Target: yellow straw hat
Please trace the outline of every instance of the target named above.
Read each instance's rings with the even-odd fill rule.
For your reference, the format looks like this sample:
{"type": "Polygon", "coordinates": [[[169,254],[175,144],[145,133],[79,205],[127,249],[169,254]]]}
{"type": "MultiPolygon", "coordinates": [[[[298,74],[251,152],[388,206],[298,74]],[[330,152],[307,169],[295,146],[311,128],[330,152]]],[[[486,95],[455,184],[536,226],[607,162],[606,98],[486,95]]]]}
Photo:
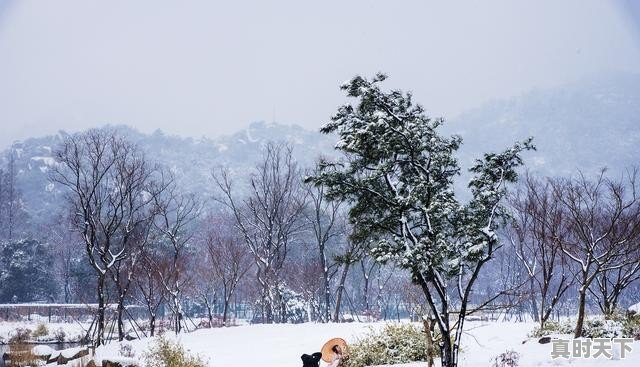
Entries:
{"type": "Polygon", "coordinates": [[[347,344],[345,340],[341,338],[333,338],[326,342],[321,349],[322,356],[322,360],[328,363],[332,362],[336,353],[333,351],[334,347],[338,346],[342,352],[342,356],[347,354],[347,344]]]}

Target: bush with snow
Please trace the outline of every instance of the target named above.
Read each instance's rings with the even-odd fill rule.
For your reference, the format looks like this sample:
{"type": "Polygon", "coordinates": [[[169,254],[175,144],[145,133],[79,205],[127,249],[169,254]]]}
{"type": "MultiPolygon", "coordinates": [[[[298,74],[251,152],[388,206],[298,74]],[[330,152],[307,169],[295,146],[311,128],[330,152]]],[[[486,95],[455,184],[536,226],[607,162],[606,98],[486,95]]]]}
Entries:
{"type": "Polygon", "coordinates": [[[543,328],[540,328],[540,326],[536,326],[530,334],[531,337],[540,337],[552,334],[572,334],[574,330],[575,326],[575,322],[567,320],[562,322],[548,321],[545,323],[543,328]]]}
{"type": "Polygon", "coordinates": [[[633,338],[636,340],[640,340],[640,318],[638,317],[632,317],[628,319],[623,323],[623,335],[626,337],[633,338]]]}
{"type": "Polygon", "coordinates": [[[613,338],[624,337],[623,332],[623,321],[617,320],[609,320],[597,318],[598,319],[587,320],[584,326],[582,335],[587,338],[613,338]]]}
{"type": "Polygon", "coordinates": [[[26,328],[21,328],[19,327],[9,333],[9,340],[8,340],[10,344],[15,344],[24,343],[30,340],[32,331],[30,329],[26,328]]]}
{"type": "MultiPolygon", "coordinates": [[[[583,327],[583,331],[582,335],[587,338],[633,338],[640,341],[640,319],[634,318],[626,318],[619,315],[615,315],[608,319],[600,317],[586,320],[583,327]]],[[[571,320],[567,320],[562,322],[548,321],[542,329],[538,326],[529,334],[533,337],[538,337],[555,334],[574,334],[575,321],[571,320]]]]}
{"type": "Polygon", "coordinates": [[[148,352],[144,355],[146,367],[207,367],[208,363],[199,356],[193,355],[180,344],[161,336],[155,342],[150,348],[148,352]]]}
{"type": "MultiPolygon", "coordinates": [[[[371,329],[366,335],[349,346],[348,351],[348,355],[344,357],[339,366],[342,367],[360,367],[376,365],[406,363],[427,360],[426,337],[421,328],[413,324],[387,324],[379,331],[371,329]]],[[[437,355],[436,350],[433,355],[437,355]]]]}
{"type": "Polygon", "coordinates": [[[496,356],[492,360],[491,367],[514,367],[518,366],[518,363],[520,358],[520,354],[512,350],[509,350],[496,356]]]}
{"type": "Polygon", "coordinates": [[[63,328],[59,327],[54,333],[53,336],[56,341],[56,342],[61,343],[65,342],[66,336],[66,334],[63,328]]]}
{"type": "Polygon", "coordinates": [[[45,337],[49,334],[49,331],[47,327],[44,323],[39,323],[36,327],[31,334],[31,336],[35,339],[37,339],[45,337]]]}
{"type": "Polygon", "coordinates": [[[134,358],[135,356],[135,352],[133,349],[132,345],[129,343],[121,343],[119,347],[119,354],[124,357],[129,358],[134,358]]]}

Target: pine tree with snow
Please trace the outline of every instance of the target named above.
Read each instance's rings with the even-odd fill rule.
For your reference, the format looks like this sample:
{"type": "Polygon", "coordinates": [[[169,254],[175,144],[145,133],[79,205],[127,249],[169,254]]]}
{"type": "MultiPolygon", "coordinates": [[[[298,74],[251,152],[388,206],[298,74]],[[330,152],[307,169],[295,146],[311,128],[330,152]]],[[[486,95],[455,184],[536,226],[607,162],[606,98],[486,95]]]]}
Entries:
{"type": "Polygon", "coordinates": [[[461,173],[455,154],[462,143],[460,136],[444,137],[438,131],[444,120],[427,117],[422,106],[413,103],[411,94],[398,91],[384,92],[379,86],[387,77],[380,73],[370,81],[358,76],[341,86],[348,96],[358,99],[356,105],[344,104],[321,131],[326,134],[337,134],[339,138],[335,148],[343,153],[345,158],[339,161],[320,160],[320,173],[306,179],[316,184],[325,186],[329,199],[351,202],[350,219],[353,224],[353,240],[368,242],[371,253],[380,262],[394,261],[410,271],[414,281],[422,288],[442,336],[440,344],[442,366],[457,367],[464,317],[477,310],[469,307],[474,284],[482,267],[490,260],[500,244],[495,232],[508,214],[502,203],[506,193],[506,185],[517,180],[516,169],[522,165],[521,152],[532,148],[531,139],[516,144],[502,153],[487,153],[470,168],[473,177],[469,184],[472,197],[468,202],[459,202],[454,192],[454,179],[461,173]]]}

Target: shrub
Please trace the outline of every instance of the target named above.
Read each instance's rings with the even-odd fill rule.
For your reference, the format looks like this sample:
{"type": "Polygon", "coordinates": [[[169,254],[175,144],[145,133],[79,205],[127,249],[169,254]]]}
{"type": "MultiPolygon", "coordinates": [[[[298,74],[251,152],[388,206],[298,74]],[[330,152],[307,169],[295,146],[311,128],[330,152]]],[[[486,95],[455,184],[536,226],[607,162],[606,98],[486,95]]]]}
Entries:
{"type": "Polygon", "coordinates": [[[10,344],[16,344],[28,342],[31,337],[31,330],[27,328],[16,328],[10,335],[9,340],[8,340],[10,344]]]}
{"type": "MultiPolygon", "coordinates": [[[[586,320],[583,327],[583,336],[587,338],[617,338],[622,337],[640,340],[640,319],[635,318],[613,317],[608,318],[610,319],[596,318],[586,320]]],[[[551,334],[573,334],[576,322],[572,320],[568,320],[560,323],[553,321],[546,322],[543,329],[536,327],[530,334],[533,338],[551,334]]]]}
{"type": "Polygon", "coordinates": [[[62,343],[64,342],[66,338],[66,334],[62,328],[58,328],[54,333],[53,335],[55,339],[58,343],[62,343]]]}
{"type": "Polygon", "coordinates": [[[119,351],[120,355],[127,358],[131,358],[135,357],[135,353],[133,349],[131,344],[127,343],[121,343],[119,347],[119,351]]]}
{"type": "Polygon", "coordinates": [[[585,322],[583,330],[583,336],[587,338],[612,338],[623,337],[623,326],[621,321],[612,320],[596,319],[592,319],[585,322]]]}
{"type": "MultiPolygon", "coordinates": [[[[340,367],[361,367],[375,365],[405,363],[420,361],[426,361],[427,357],[426,342],[426,337],[421,328],[411,324],[387,324],[379,332],[372,329],[363,337],[348,347],[348,355],[341,360],[340,367]]],[[[437,336],[434,336],[434,344],[437,344],[437,336]]]]}
{"type": "Polygon", "coordinates": [[[40,322],[32,333],[32,337],[37,339],[38,338],[47,336],[49,333],[49,332],[45,324],[40,322]]]}
{"type": "Polygon", "coordinates": [[[624,337],[634,338],[636,340],[640,340],[640,317],[631,317],[623,322],[623,333],[624,337]]]}
{"type": "Polygon", "coordinates": [[[181,344],[169,340],[165,337],[159,337],[149,350],[145,355],[145,362],[146,367],[205,367],[209,364],[199,356],[190,354],[181,344]]]}
{"type": "Polygon", "coordinates": [[[498,355],[492,359],[491,367],[514,367],[518,366],[518,363],[520,358],[520,354],[512,350],[509,350],[505,352],[498,355]]]}
{"type": "Polygon", "coordinates": [[[561,322],[551,321],[547,321],[542,329],[537,325],[530,334],[531,337],[540,337],[551,334],[572,334],[576,324],[569,320],[561,322]]]}

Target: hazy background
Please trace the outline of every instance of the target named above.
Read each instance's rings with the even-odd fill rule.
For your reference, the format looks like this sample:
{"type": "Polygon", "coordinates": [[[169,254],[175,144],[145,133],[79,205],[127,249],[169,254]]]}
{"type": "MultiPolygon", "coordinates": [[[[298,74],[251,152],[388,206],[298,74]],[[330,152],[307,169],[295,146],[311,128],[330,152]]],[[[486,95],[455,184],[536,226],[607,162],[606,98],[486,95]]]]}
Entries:
{"type": "Polygon", "coordinates": [[[416,97],[432,114],[453,117],[490,100],[518,95],[536,88],[547,88],[605,72],[640,72],[640,6],[634,1],[505,1],[444,2],[440,1],[224,1],[116,1],[58,0],[54,1],[0,0],[0,149],[17,139],[110,124],[127,124],[147,133],[159,128],[171,134],[214,137],[231,133],[257,120],[293,123],[312,129],[321,126],[344,99],[337,86],[355,74],[370,75],[380,70],[391,74],[389,86],[413,90],[416,97]]]}

